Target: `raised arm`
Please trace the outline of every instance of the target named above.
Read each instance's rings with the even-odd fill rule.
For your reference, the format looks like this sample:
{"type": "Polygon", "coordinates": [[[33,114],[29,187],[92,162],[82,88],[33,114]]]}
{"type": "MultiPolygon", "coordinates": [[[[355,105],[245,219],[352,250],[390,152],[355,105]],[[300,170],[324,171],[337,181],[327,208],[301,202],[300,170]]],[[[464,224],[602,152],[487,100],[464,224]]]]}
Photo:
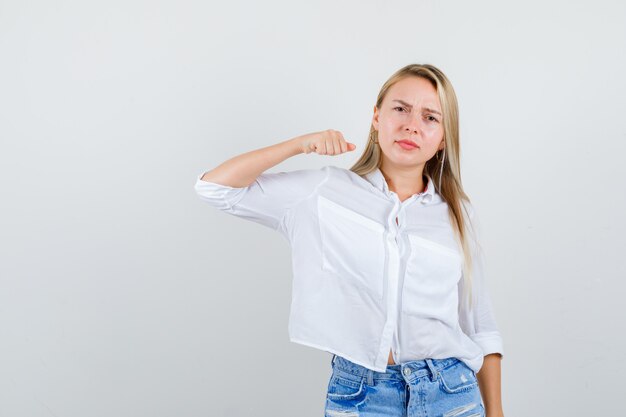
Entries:
{"type": "Polygon", "coordinates": [[[340,132],[332,130],[318,132],[302,135],[270,146],[247,152],[229,159],[203,175],[201,180],[226,185],[237,188],[248,186],[265,171],[291,157],[303,153],[315,152],[319,154],[334,155],[342,153],[355,148],[353,144],[346,142],[340,132]]]}
{"type": "Polygon", "coordinates": [[[355,145],[345,141],[339,131],[327,130],[296,137],[280,143],[239,155],[226,161],[212,170],[199,174],[194,187],[200,199],[212,206],[233,215],[259,223],[280,231],[289,238],[289,232],[284,224],[285,215],[308,196],[326,179],[327,169],[304,169],[288,172],[265,173],[264,171],[297,154],[315,152],[319,154],[332,155],[355,149],[355,145]]]}

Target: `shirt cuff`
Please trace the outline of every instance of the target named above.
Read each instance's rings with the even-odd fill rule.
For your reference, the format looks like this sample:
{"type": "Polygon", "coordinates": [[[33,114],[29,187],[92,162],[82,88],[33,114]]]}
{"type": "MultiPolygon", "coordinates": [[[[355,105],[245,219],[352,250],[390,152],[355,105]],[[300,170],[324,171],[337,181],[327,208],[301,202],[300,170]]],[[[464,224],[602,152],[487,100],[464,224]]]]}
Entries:
{"type": "Polygon", "coordinates": [[[232,187],[230,186],[207,181],[201,179],[206,172],[205,171],[196,176],[195,190],[200,198],[207,203],[221,210],[228,210],[241,199],[249,187],[232,187]]]}
{"type": "Polygon", "coordinates": [[[479,345],[483,352],[483,356],[493,353],[498,353],[503,356],[503,343],[502,338],[499,332],[483,332],[472,335],[471,338],[475,343],[479,345]]]}

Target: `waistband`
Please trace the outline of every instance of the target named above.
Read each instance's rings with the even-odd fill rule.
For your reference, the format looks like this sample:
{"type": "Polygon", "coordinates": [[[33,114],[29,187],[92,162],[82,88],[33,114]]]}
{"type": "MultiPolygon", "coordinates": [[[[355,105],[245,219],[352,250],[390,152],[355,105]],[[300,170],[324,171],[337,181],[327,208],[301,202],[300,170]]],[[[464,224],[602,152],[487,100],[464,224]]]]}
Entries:
{"type": "Polygon", "coordinates": [[[332,354],[331,365],[334,372],[346,378],[351,378],[357,381],[367,378],[368,384],[373,384],[373,380],[402,380],[408,383],[425,376],[429,376],[432,381],[437,381],[439,372],[460,362],[459,358],[452,357],[441,359],[432,359],[430,358],[419,360],[408,361],[400,364],[387,365],[386,372],[378,372],[355,363],[339,355],[332,354]]]}

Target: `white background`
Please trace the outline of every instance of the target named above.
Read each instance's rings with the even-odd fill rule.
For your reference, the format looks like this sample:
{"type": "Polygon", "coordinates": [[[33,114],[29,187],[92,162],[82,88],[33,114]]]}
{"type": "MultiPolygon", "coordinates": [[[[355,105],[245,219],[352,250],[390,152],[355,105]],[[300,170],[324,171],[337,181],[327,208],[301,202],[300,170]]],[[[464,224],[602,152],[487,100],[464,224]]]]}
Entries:
{"type": "Polygon", "coordinates": [[[502,364],[502,395],[506,417],[617,415],[626,372],[623,297],[625,286],[625,192],[626,3],[615,1],[469,1],[262,1],[0,1],[0,417],[270,416],[322,416],[331,354],[288,342],[287,326],[291,289],[290,253],[287,242],[272,230],[219,212],[200,202],[193,188],[197,175],[236,155],[306,133],[331,128],[341,131],[358,149],[340,156],[298,155],[271,171],[336,165],[348,168],[363,151],[378,90],[393,72],[408,63],[431,63],[442,69],[452,81],[460,102],[463,184],[481,215],[490,289],[506,352],[502,364]]]}

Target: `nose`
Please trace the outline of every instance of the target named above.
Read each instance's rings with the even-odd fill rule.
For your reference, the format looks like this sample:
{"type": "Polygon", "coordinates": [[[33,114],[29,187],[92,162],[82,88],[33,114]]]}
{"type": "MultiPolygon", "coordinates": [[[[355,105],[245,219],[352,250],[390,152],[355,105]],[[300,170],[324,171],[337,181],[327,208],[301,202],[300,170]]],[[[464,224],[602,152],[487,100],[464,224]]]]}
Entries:
{"type": "Polygon", "coordinates": [[[406,120],[405,131],[412,133],[418,133],[420,129],[421,125],[421,121],[419,116],[415,117],[409,117],[407,121],[406,120]]]}

